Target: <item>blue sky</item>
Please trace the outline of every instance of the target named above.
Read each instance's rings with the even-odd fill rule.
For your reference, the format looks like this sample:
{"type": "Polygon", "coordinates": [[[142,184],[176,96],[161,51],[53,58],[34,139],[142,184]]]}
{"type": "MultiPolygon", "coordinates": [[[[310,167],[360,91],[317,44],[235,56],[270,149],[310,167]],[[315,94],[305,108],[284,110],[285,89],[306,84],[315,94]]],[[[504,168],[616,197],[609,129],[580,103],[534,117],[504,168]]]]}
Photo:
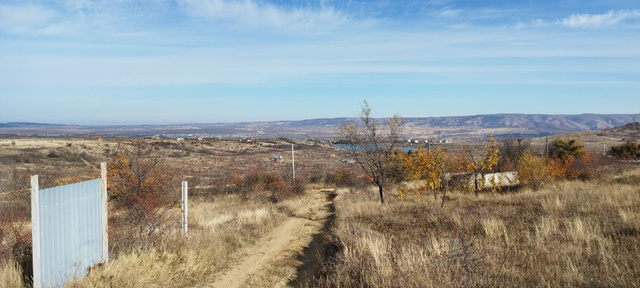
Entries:
{"type": "Polygon", "coordinates": [[[239,0],[103,0],[20,1],[0,0],[0,122],[18,121],[87,124],[147,124],[289,120],[353,116],[359,111],[362,100],[367,99],[375,116],[384,117],[397,113],[406,117],[444,116],[501,113],[577,114],[582,113],[640,113],[640,1],[573,1],[457,1],[449,0],[397,1],[239,0]]]}

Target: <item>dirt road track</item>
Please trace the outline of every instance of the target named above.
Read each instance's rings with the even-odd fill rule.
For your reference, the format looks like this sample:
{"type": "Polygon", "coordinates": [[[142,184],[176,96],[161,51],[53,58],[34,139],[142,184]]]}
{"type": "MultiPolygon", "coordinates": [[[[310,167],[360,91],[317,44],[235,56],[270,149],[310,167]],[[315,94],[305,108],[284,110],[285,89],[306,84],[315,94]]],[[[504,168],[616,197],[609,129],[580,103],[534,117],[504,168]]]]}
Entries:
{"type": "Polygon", "coordinates": [[[335,196],[334,190],[312,190],[303,204],[296,208],[292,215],[272,231],[263,237],[254,246],[247,248],[244,258],[240,259],[238,263],[225,273],[203,287],[306,287],[318,268],[317,254],[322,244],[322,237],[333,217],[334,210],[332,201],[335,196]]]}

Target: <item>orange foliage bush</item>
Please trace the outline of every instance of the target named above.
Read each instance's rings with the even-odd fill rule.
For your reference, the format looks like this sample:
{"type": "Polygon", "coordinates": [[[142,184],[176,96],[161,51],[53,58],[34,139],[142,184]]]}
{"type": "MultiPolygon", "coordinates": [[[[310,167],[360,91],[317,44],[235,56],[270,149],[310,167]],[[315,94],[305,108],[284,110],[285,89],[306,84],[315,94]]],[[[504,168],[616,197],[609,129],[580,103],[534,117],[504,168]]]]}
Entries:
{"type": "Polygon", "coordinates": [[[577,180],[575,179],[586,180],[592,178],[595,173],[596,167],[596,156],[591,153],[586,152],[580,157],[551,158],[547,158],[547,166],[550,176],[554,179],[562,179],[577,180]]]}

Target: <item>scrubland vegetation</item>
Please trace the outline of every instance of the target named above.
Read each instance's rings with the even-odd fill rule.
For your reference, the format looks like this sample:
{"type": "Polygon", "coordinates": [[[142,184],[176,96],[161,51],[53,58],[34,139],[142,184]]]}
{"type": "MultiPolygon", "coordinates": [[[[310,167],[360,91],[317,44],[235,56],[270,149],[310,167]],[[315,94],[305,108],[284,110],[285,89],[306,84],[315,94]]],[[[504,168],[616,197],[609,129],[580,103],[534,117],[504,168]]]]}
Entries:
{"type": "MultiPolygon", "coordinates": [[[[354,164],[344,164],[339,161],[348,154],[326,146],[302,145],[296,156],[296,185],[291,180],[289,166],[270,162],[271,155],[290,149],[290,144],[280,140],[249,144],[201,142],[150,141],[128,144],[109,142],[81,148],[61,142],[57,147],[41,149],[27,147],[0,155],[0,161],[13,169],[1,169],[0,211],[0,287],[22,287],[28,282],[30,254],[30,240],[28,175],[41,174],[41,187],[49,187],[98,177],[97,162],[106,160],[109,164],[110,217],[109,224],[111,263],[92,268],[87,277],[70,282],[69,287],[181,287],[202,286],[229,269],[260,238],[276,228],[306,200],[308,188],[342,187],[334,200],[335,214],[318,257],[321,268],[310,286],[333,287],[587,286],[616,286],[637,287],[640,280],[640,172],[638,167],[598,156],[585,150],[578,138],[553,141],[548,151],[532,151],[525,141],[490,141],[474,147],[392,152],[385,166],[385,205],[380,203],[378,186],[354,164]],[[451,176],[515,170],[519,172],[520,186],[506,188],[497,182],[487,186],[474,176],[475,181],[457,181],[451,176]],[[191,193],[189,235],[180,233],[179,183],[188,179],[191,193]]],[[[252,286],[268,286],[292,272],[276,265],[296,265],[292,258],[279,261],[252,282],[252,286]]],[[[636,146],[625,144],[626,152],[636,146]]]]}
{"type": "Polygon", "coordinates": [[[431,197],[409,195],[405,200],[392,199],[383,207],[373,201],[370,193],[356,192],[339,194],[336,200],[336,218],[332,234],[340,248],[336,258],[325,266],[325,273],[319,283],[324,287],[453,287],[486,286],[530,287],[535,286],[564,287],[636,287],[640,278],[640,197],[640,168],[585,182],[562,180],[545,185],[538,190],[527,189],[504,195],[482,194],[478,197],[462,192],[450,192],[448,203],[443,208],[431,197]]]}

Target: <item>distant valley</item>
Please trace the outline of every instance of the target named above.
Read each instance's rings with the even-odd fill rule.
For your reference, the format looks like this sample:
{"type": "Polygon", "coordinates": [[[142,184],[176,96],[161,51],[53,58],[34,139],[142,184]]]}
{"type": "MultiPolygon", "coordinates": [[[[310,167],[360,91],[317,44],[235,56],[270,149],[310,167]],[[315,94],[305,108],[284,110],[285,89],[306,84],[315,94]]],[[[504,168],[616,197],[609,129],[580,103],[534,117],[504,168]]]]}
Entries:
{"type": "MultiPolygon", "coordinates": [[[[354,118],[329,118],[292,121],[182,124],[166,125],[73,125],[30,123],[0,123],[0,137],[32,136],[55,137],[69,136],[134,137],[206,137],[229,138],[266,138],[325,139],[336,138],[335,129],[339,124],[357,120],[354,118]]],[[[490,133],[500,138],[507,137],[537,137],[568,132],[601,130],[620,126],[634,122],[640,122],[640,114],[589,114],[567,115],[517,114],[493,114],[484,115],[441,117],[415,117],[405,118],[404,135],[409,138],[431,139],[435,138],[470,139],[484,138],[490,133]]],[[[385,122],[386,118],[379,121],[385,122]]]]}

